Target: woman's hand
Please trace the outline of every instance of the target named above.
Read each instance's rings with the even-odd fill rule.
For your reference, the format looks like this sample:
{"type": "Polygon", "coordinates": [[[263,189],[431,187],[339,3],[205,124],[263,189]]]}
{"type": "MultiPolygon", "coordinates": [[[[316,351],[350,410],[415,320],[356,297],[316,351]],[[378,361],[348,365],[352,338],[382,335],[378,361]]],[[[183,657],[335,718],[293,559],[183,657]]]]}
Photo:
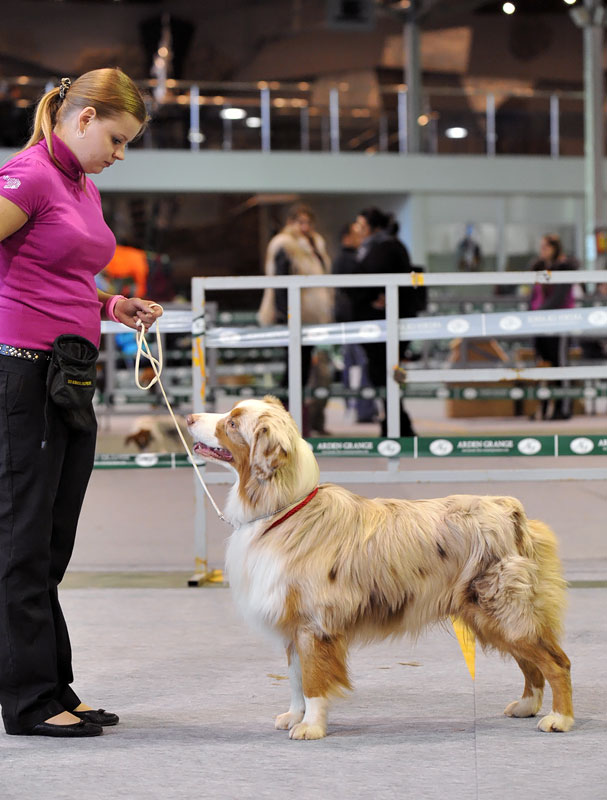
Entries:
{"type": "Polygon", "coordinates": [[[163,314],[163,309],[152,301],[136,298],[125,298],[117,301],[114,307],[113,312],[116,318],[123,324],[130,328],[137,330],[142,323],[146,331],[155,321],[159,317],[163,314]]]}

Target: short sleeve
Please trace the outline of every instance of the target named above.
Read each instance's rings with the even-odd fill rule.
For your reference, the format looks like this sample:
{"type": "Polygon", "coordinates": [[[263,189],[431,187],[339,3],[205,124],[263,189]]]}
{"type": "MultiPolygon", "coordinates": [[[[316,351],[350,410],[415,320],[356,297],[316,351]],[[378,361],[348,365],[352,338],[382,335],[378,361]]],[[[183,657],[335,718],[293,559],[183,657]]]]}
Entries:
{"type": "Polygon", "coordinates": [[[17,205],[29,218],[33,217],[46,207],[51,191],[51,177],[48,170],[48,166],[34,158],[19,157],[10,161],[0,168],[0,195],[17,205]]]}

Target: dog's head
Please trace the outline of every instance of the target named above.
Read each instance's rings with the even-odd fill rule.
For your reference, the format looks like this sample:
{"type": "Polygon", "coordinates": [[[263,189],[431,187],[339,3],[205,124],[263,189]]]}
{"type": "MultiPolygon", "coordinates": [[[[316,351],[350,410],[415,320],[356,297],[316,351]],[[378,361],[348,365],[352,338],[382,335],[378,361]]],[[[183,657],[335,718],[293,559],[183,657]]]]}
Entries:
{"type": "Polygon", "coordinates": [[[189,432],[195,442],[193,450],[206,459],[217,461],[233,468],[241,475],[247,473],[262,481],[268,480],[288,462],[289,454],[293,452],[301,438],[293,419],[279,400],[267,395],[263,400],[249,399],[238,402],[228,414],[191,414],[187,419],[189,432]]]}
{"type": "Polygon", "coordinates": [[[133,442],[136,445],[140,452],[143,452],[155,439],[152,431],[146,428],[140,428],[135,432],[131,433],[129,436],[125,437],[124,444],[126,446],[133,442]]]}

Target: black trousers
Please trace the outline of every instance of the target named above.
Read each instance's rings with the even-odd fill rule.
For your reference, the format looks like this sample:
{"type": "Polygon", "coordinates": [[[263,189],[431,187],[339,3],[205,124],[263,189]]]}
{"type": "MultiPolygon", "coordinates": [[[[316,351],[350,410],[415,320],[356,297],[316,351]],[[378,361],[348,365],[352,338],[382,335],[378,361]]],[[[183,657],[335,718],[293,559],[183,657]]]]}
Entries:
{"type": "Polygon", "coordinates": [[[64,710],[72,710],[81,702],[70,686],[73,679],[69,635],[58,597],[58,589],[72,554],[77,523],[94,460],[96,428],[85,432],[73,432],[64,423],[57,408],[49,401],[47,408],[46,447],[40,447],[45,429],[46,365],[0,355],[0,702],[6,733],[17,734],[64,710]]]}
{"type": "MultiPolygon", "coordinates": [[[[366,353],[368,362],[368,374],[371,384],[376,388],[385,387],[388,378],[386,370],[386,345],[383,343],[363,343],[362,345],[366,353]]],[[[405,409],[402,398],[400,401],[400,437],[411,437],[416,435],[409,415],[405,409]]],[[[381,423],[381,437],[387,437],[387,420],[385,416],[381,423]]]]}

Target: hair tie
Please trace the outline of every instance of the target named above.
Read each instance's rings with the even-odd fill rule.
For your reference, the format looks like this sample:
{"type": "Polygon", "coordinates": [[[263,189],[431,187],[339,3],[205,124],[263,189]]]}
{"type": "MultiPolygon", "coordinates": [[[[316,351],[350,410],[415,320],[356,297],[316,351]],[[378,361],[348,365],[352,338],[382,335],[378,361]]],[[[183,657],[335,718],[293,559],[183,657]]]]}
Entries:
{"type": "Polygon", "coordinates": [[[71,86],[71,80],[69,77],[65,77],[60,80],[59,96],[62,101],[64,99],[67,92],[71,86]]]}

